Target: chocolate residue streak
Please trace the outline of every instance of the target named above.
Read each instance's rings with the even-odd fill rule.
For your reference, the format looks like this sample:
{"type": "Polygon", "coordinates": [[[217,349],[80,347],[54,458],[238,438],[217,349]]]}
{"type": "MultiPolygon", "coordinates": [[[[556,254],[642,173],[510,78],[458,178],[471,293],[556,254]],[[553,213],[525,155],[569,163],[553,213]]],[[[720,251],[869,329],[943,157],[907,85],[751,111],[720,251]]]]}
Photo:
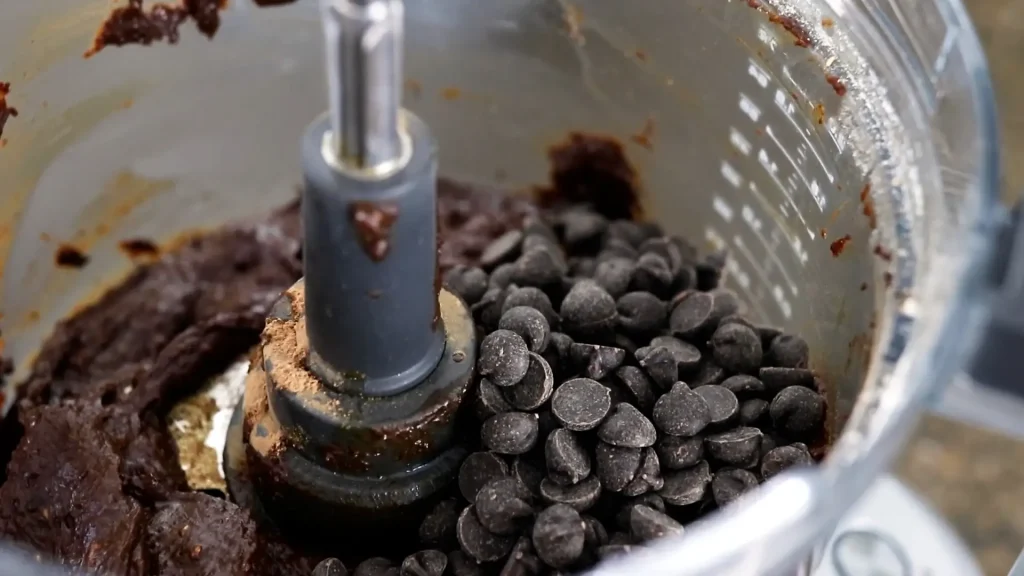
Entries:
{"type": "Polygon", "coordinates": [[[841,97],[845,95],[847,90],[845,85],[838,76],[830,74],[826,74],[826,81],[830,84],[837,95],[841,97]]]}
{"type": "Polygon", "coordinates": [[[892,252],[880,245],[876,245],[874,249],[874,254],[881,258],[883,260],[887,262],[892,261],[892,252]]]}
{"type": "Polygon", "coordinates": [[[160,251],[158,245],[149,239],[141,238],[125,239],[119,243],[119,247],[125,254],[131,258],[154,258],[160,255],[160,251]]]}
{"type": "Polygon", "coordinates": [[[652,140],[655,128],[653,118],[648,118],[640,132],[631,136],[631,141],[649,150],[653,150],[653,144],[652,140]]]}
{"type": "Polygon", "coordinates": [[[812,112],[812,116],[815,122],[820,125],[823,125],[825,120],[825,109],[823,103],[818,103],[813,105],[812,112]]]}
{"type": "Polygon", "coordinates": [[[567,203],[589,203],[600,213],[609,219],[630,218],[638,219],[641,215],[640,188],[638,174],[628,160],[620,142],[612,137],[575,132],[570,134],[567,142],[553,146],[549,151],[549,158],[552,165],[551,187],[539,190],[537,201],[542,207],[551,207],[567,203]]]}
{"type": "Polygon", "coordinates": [[[349,208],[349,215],[365,252],[374,262],[381,262],[386,256],[390,249],[390,237],[391,229],[398,216],[398,207],[393,204],[362,201],[352,203],[349,208]]]}
{"type": "Polygon", "coordinates": [[[793,17],[778,14],[762,4],[759,0],[747,0],[748,6],[766,14],[769,21],[779,25],[792,35],[795,39],[795,45],[802,47],[810,47],[812,38],[802,24],[793,17]]]}
{"type": "Polygon", "coordinates": [[[76,268],[82,268],[88,263],[89,257],[77,248],[70,245],[64,244],[59,247],[55,255],[55,259],[57,266],[61,267],[76,268]]]}
{"type": "Polygon", "coordinates": [[[831,243],[830,246],[830,251],[834,257],[838,257],[844,250],[851,239],[851,235],[847,234],[831,243]]]}
{"type": "MultiPolygon", "coordinates": [[[[7,98],[10,92],[10,83],[4,82],[0,82],[0,136],[2,136],[4,128],[9,118],[18,116],[18,110],[15,108],[8,105],[7,98]]],[[[6,140],[4,140],[4,145],[6,145],[6,140]]]]}
{"type": "Polygon", "coordinates": [[[635,57],[639,60],[643,62],[647,61],[647,56],[645,52],[644,51],[640,49],[636,49],[634,52],[635,57]]]}
{"type": "Polygon", "coordinates": [[[442,90],[441,94],[444,99],[451,101],[460,98],[461,94],[461,90],[456,87],[449,87],[442,90]]]}
{"type": "Polygon", "coordinates": [[[128,6],[115,8],[104,22],[94,39],[92,47],[83,55],[87,58],[93,56],[107,46],[122,46],[130,44],[148,45],[165,40],[172,44],[177,43],[180,35],[179,27],[188,20],[194,20],[199,31],[208,37],[212,37],[220,27],[219,12],[227,6],[227,0],[184,0],[182,5],[175,6],[163,3],[154,4],[148,10],[144,9],[142,0],[128,0],[128,6]]]}
{"type": "Polygon", "coordinates": [[[870,194],[870,183],[867,183],[862,189],[860,193],[860,199],[862,206],[862,212],[868,219],[869,226],[873,231],[877,225],[877,217],[873,200],[870,194]]]}

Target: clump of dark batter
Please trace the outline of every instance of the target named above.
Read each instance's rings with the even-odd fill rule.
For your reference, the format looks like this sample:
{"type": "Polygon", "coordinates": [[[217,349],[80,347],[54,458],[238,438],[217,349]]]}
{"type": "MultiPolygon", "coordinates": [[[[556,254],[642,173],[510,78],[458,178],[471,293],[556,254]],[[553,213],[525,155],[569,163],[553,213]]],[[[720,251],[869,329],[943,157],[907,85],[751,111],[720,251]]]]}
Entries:
{"type": "Polygon", "coordinates": [[[146,45],[165,40],[173,44],[178,41],[180,26],[189,20],[195,21],[197,28],[208,37],[212,37],[219,28],[220,20],[219,12],[227,6],[227,0],[184,0],[180,6],[163,3],[155,3],[147,9],[143,5],[143,0],[128,0],[128,5],[114,9],[102,25],[95,38],[92,46],[85,54],[86,58],[92,56],[107,46],[121,46],[129,44],[139,44],[146,45]]]}

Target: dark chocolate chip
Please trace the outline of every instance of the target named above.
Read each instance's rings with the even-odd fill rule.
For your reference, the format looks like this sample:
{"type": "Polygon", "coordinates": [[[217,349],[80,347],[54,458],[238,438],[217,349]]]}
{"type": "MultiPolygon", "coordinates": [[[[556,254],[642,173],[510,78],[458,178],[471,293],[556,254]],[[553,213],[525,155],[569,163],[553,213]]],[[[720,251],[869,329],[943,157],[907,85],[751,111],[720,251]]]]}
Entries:
{"type": "Polygon", "coordinates": [[[544,567],[539,557],[535,553],[530,538],[526,536],[522,536],[517,541],[507,559],[498,576],[538,576],[544,572],[544,567]]]}
{"type": "Polygon", "coordinates": [[[601,341],[606,338],[616,324],[617,314],[614,298],[592,280],[581,280],[575,284],[562,301],[560,311],[564,331],[574,338],[584,341],[601,341]]]}
{"type": "Polygon", "coordinates": [[[471,306],[479,301],[487,290],[489,285],[488,275],[480,268],[457,265],[448,271],[444,277],[444,285],[451,291],[463,298],[466,303],[471,306]]]}
{"type": "Polygon", "coordinates": [[[531,352],[542,353],[546,349],[551,330],[548,321],[539,310],[525,306],[516,306],[503,313],[498,325],[499,329],[512,331],[522,337],[531,352]]]}
{"type": "MultiPolygon", "coordinates": [[[[737,323],[745,326],[755,330],[756,332],[756,326],[745,317],[737,314],[727,315],[728,316],[723,317],[719,323],[719,326],[730,323],[737,323]]],[[[764,343],[761,347],[765,348],[764,343]]]]}
{"type": "Polygon", "coordinates": [[[727,375],[726,371],[721,367],[713,362],[705,360],[699,366],[695,374],[689,377],[686,381],[695,389],[707,385],[718,384],[725,380],[727,375]]]}
{"type": "Polygon", "coordinates": [[[780,444],[776,441],[775,437],[770,434],[766,434],[762,439],[761,451],[760,449],[762,460],[766,454],[778,446],[780,444]]]}
{"type": "Polygon", "coordinates": [[[505,398],[511,406],[520,410],[532,411],[540,407],[547,402],[553,392],[554,384],[554,378],[552,370],[546,360],[537,353],[529,353],[530,365],[526,375],[516,384],[502,390],[505,398]]]}
{"type": "Polygon", "coordinates": [[[556,429],[560,428],[560,423],[554,417],[549,409],[543,409],[536,412],[538,417],[539,438],[545,438],[551,434],[556,429]]]}
{"type": "Polygon", "coordinates": [[[628,391],[628,401],[636,406],[643,414],[651,414],[655,400],[655,394],[653,386],[650,380],[640,368],[633,366],[622,366],[615,371],[616,380],[621,384],[622,389],[628,391]]]}
{"type": "Polygon", "coordinates": [[[655,255],[664,260],[666,264],[673,272],[681,266],[682,262],[682,256],[676,243],[671,238],[659,235],[645,240],[640,246],[641,258],[645,255],[655,255]]]}
{"type": "Polygon", "coordinates": [[[620,332],[616,332],[614,335],[611,344],[616,347],[620,348],[626,351],[627,357],[635,355],[636,350],[639,348],[633,340],[620,332]]]}
{"type": "Polygon", "coordinates": [[[791,438],[811,438],[821,431],[825,416],[825,402],[822,396],[816,392],[801,386],[790,386],[778,393],[772,401],[770,407],[770,415],[776,428],[791,438]]]}
{"type": "Polygon", "coordinates": [[[767,480],[789,468],[803,466],[810,466],[814,464],[814,461],[808,450],[800,446],[792,445],[786,446],[779,446],[767,452],[762,459],[761,468],[762,477],[767,480]]]}
{"type": "Polygon", "coordinates": [[[809,348],[807,342],[798,336],[787,334],[781,334],[773,339],[766,353],[766,364],[772,366],[794,368],[807,368],[809,359],[809,348]]]}
{"type": "Polygon", "coordinates": [[[591,379],[583,378],[577,378],[564,383],[556,389],[552,396],[551,403],[551,411],[554,417],[565,427],[573,431],[582,431],[594,429],[600,424],[609,413],[611,408],[611,394],[608,388],[591,379]]]}
{"type": "MultiPolygon", "coordinates": [[[[477,303],[471,306],[474,319],[488,331],[492,331],[496,329],[501,316],[503,305],[509,293],[508,288],[490,288],[477,303]]],[[[493,282],[495,274],[491,276],[493,282]]]]}
{"type": "Polygon", "coordinates": [[[597,551],[599,558],[603,560],[628,554],[632,552],[633,546],[629,544],[609,544],[604,546],[599,547],[597,551]]]}
{"type": "Polygon", "coordinates": [[[536,445],[539,433],[538,415],[521,412],[506,412],[497,415],[484,422],[480,434],[484,446],[495,453],[507,455],[516,455],[526,453],[536,445]]]}
{"type": "Polygon", "coordinates": [[[764,395],[765,391],[765,384],[759,379],[749,375],[741,374],[732,376],[721,382],[722,387],[731,391],[738,399],[743,400],[753,398],[758,398],[764,395]]]}
{"type": "Polygon", "coordinates": [[[766,424],[770,421],[769,414],[769,403],[762,399],[757,398],[744,401],[740,404],[739,411],[739,422],[741,426],[747,426],[758,427],[766,424]]]}
{"type": "Polygon", "coordinates": [[[508,467],[502,458],[496,454],[488,452],[474,452],[467,456],[461,465],[458,477],[458,483],[460,492],[467,502],[473,502],[480,489],[491,480],[508,476],[508,467]]]}
{"type": "Polygon", "coordinates": [[[596,258],[586,257],[577,257],[569,260],[569,272],[573,277],[580,278],[593,278],[598,265],[596,258]]]}
{"type": "Polygon", "coordinates": [[[667,319],[667,308],[665,303],[653,294],[648,292],[631,292],[621,296],[616,303],[619,327],[630,336],[639,337],[646,337],[659,331],[665,327],[667,319]]]}
{"type": "Polygon", "coordinates": [[[515,268],[512,263],[506,263],[498,266],[491,272],[489,280],[489,289],[501,288],[502,289],[509,287],[512,283],[512,279],[515,268]]]}
{"type": "Polygon", "coordinates": [[[480,564],[468,556],[460,549],[449,552],[448,558],[452,576],[483,576],[483,569],[480,564]]]}
{"type": "Polygon", "coordinates": [[[666,347],[643,347],[636,350],[635,356],[639,364],[655,384],[662,390],[668,390],[678,379],[679,375],[677,358],[666,347]]]}
{"type": "Polygon", "coordinates": [[[742,312],[742,307],[741,302],[736,294],[731,290],[723,288],[717,288],[710,293],[714,300],[714,308],[713,315],[719,319],[719,324],[722,324],[721,320],[728,316],[731,316],[742,312]]]}
{"type": "Polygon", "coordinates": [[[353,572],[353,576],[399,576],[399,569],[392,564],[390,560],[382,557],[373,557],[363,561],[357,565],[353,572]]]}
{"type": "Polygon", "coordinates": [[[444,553],[437,550],[423,550],[406,557],[402,563],[400,572],[401,576],[442,576],[446,569],[448,564],[448,558],[444,553]]]}
{"type": "Polygon", "coordinates": [[[565,567],[574,563],[582,554],[585,542],[585,525],[577,510],[563,504],[554,504],[539,513],[533,527],[532,534],[532,541],[534,549],[539,557],[549,566],[557,568],[565,567]]]}
{"type": "Polygon", "coordinates": [[[693,292],[677,302],[671,313],[669,319],[669,325],[673,334],[681,338],[688,339],[698,338],[703,334],[709,333],[718,320],[712,315],[714,303],[712,295],[702,292],[693,292]]]}
{"type": "Polygon", "coordinates": [[[706,461],[701,461],[696,465],[687,469],[671,472],[665,475],[663,488],[657,493],[670,505],[681,506],[693,504],[701,501],[705,496],[711,480],[710,467],[706,461]]]}
{"type": "Polygon", "coordinates": [[[709,409],[711,421],[711,425],[722,425],[734,419],[738,413],[739,405],[737,398],[730,390],[718,385],[706,385],[693,391],[705,400],[709,409]]]}
{"type": "Polygon", "coordinates": [[[757,487],[758,483],[757,477],[748,470],[724,468],[714,474],[711,484],[712,496],[719,507],[725,506],[739,498],[743,494],[757,487]]]}
{"type": "Polygon", "coordinates": [[[522,456],[517,456],[513,460],[510,470],[510,475],[518,480],[529,489],[532,494],[538,494],[540,482],[545,476],[543,470],[538,466],[528,461],[522,456]]]}
{"type": "Polygon", "coordinates": [[[683,526],[666,514],[646,506],[639,505],[631,507],[629,522],[630,533],[636,541],[641,543],[670,535],[683,533],[683,526]]]}
{"type": "Polygon", "coordinates": [[[591,462],[590,457],[576,435],[568,429],[560,428],[551,433],[547,438],[544,449],[546,466],[550,478],[557,483],[564,485],[572,485],[578,483],[591,474],[591,462]]]}
{"type": "Polygon", "coordinates": [[[525,526],[533,515],[532,501],[533,497],[528,488],[515,478],[508,477],[493,480],[484,486],[478,493],[474,502],[477,519],[490,533],[498,535],[514,535],[525,526]]]}
{"type": "Polygon", "coordinates": [[[624,495],[632,497],[639,496],[654,491],[660,490],[663,486],[664,480],[661,474],[660,461],[654,447],[644,448],[640,468],[633,479],[622,491],[624,495]]]}
{"type": "Polygon", "coordinates": [[[739,373],[757,373],[761,363],[763,355],[760,339],[754,330],[740,324],[731,323],[720,326],[714,333],[710,342],[712,354],[716,364],[728,371],[739,373]]]}
{"type": "Polygon", "coordinates": [[[585,376],[594,380],[600,380],[617,368],[621,366],[626,356],[626,351],[620,348],[590,344],[573,343],[570,348],[570,354],[574,366],[583,371],[585,376]]]}
{"type": "Polygon", "coordinates": [[[327,558],[317,564],[312,573],[312,576],[348,576],[348,571],[344,564],[337,558],[327,558]]]}
{"type": "Polygon", "coordinates": [[[708,436],[705,439],[707,453],[714,460],[725,465],[740,468],[752,468],[758,464],[760,457],[760,446],[763,434],[759,429],[750,427],[742,427],[708,436]]]}
{"type": "Polygon", "coordinates": [[[650,347],[663,347],[668,349],[677,363],[677,367],[680,372],[689,373],[699,366],[702,356],[700,350],[691,344],[671,336],[659,336],[652,339],[650,343],[650,347]]]}
{"type": "Polygon", "coordinates": [[[495,385],[499,387],[507,387],[516,384],[525,376],[530,364],[529,350],[523,338],[514,332],[507,330],[498,330],[484,337],[480,345],[477,367],[478,373],[483,377],[487,378],[495,385]]]}
{"type": "Polygon", "coordinates": [[[614,239],[621,240],[634,247],[638,246],[644,242],[648,236],[642,228],[637,223],[630,220],[615,220],[610,222],[606,231],[605,238],[606,243],[614,239]]]}
{"type": "Polygon", "coordinates": [[[711,410],[706,400],[696,392],[686,389],[683,385],[672,389],[657,400],[654,407],[652,417],[655,426],[665,434],[676,436],[695,436],[711,423],[712,419],[711,410]]]}
{"type": "Polygon", "coordinates": [[[475,401],[474,405],[476,414],[479,420],[482,421],[500,413],[510,411],[513,409],[504,398],[502,390],[485,378],[482,378],[478,383],[475,393],[475,401]]]}
{"type": "Polygon", "coordinates": [[[590,515],[580,515],[584,522],[585,544],[587,548],[596,548],[607,543],[609,538],[607,530],[600,520],[590,515]]]}
{"type": "Polygon", "coordinates": [[[769,326],[756,326],[755,329],[762,341],[762,346],[764,350],[768,350],[774,338],[783,333],[781,330],[775,327],[769,326]]]}
{"type": "Polygon", "coordinates": [[[456,543],[455,530],[459,512],[459,502],[453,499],[447,499],[438,503],[424,518],[420,525],[418,533],[420,540],[423,544],[447,548],[456,543]]]}
{"type": "Polygon", "coordinates": [[[701,461],[704,456],[704,438],[700,436],[685,437],[665,435],[659,438],[655,446],[660,461],[665,468],[673,470],[678,470],[692,467],[701,461]]]}
{"type": "Polygon", "coordinates": [[[614,298],[618,298],[626,294],[630,287],[637,269],[637,265],[633,260],[621,257],[617,257],[604,260],[598,264],[593,276],[593,280],[609,294],[614,298]]]}
{"type": "Polygon", "coordinates": [[[612,445],[599,441],[595,449],[596,473],[603,487],[610,492],[620,492],[633,480],[640,468],[642,456],[642,450],[638,448],[621,447],[612,445]]]}
{"type": "Polygon", "coordinates": [[[598,263],[609,259],[622,258],[634,260],[639,256],[639,252],[632,246],[628,243],[617,239],[612,239],[607,241],[605,245],[597,256],[598,263]]]}
{"type": "Polygon", "coordinates": [[[524,306],[537,310],[543,314],[551,329],[555,329],[558,325],[560,321],[559,317],[552,304],[548,295],[540,289],[535,287],[526,286],[510,288],[501,308],[502,314],[515,307],[524,306]]]}
{"type": "MultiPolygon", "coordinates": [[[[540,246],[529,247],[528,243],[524,241],[523,249],[524,253],[515,261],[512,280],[517,286],[531,286],[541,288],[557,285],[567,272],[567,265],[561,261],[561,257],[557,252],[557,248],[540,246]]],[[[537,238],[535,235],[526,239],[537,238]]]]}
{"type": "Polygon", "coordinates": [[[598,427],[597,434],[598,438],[609,444],[622,447],[641,448],[652,446],[657,438],[657,434],[654,425],[636,407],[622,401],[614,407],[604,422],[598,427]]]}
{"type": "Polygon", "coordinates": [[[563,241],[568,249],[575,252],[595,252],[600,246],[609,224],[608,220],[603,216],[589,209],[571,209],[564,212],[559,219],[563,241]]]}
{"type": "Polygon", "coordinates": [[[670,297],[675,281],[675,269],[660,255],[652,253],[643,253],[637,261],[630,288],[634,291],[650,292],[660,297],[670,297]]]}
{"type": "Polygon", "coordinates": [[[542,480],[539,491],[542,500],[549,504],[566,504],[581,512],[588,510],[596,504],[602,492],[602,487],[598,478],[593,475],[577,484],[570,486],[562,486],[547,478],[542,480]]]}
{"type": "Polygon", "coordinates": [[[759,370],[759,376],[764,384],[768,398],[772,398],[785,388],[792,386],[800,386],[811,389],[815,387],[813,372],[807,369],[801,368],[773,367],[764,367],[759,370]]]}
{"type": "Polygon", "coordinates": [[[475,506],[470,505],[460,513],[457,525],[457,536],[461,549],[470,557],[479,562],[495,562],[509,553],[515,541],[513,537],[495,535],[489,532],[480,522],[476,513],[475,506]]]}
{"type": "Polygon", "coordinates": [[[575,369],[572,362],[571,353],[571,348],[573,341],[569,336],[559,332],[552,332],[549,338],[549,342],[547,350],[543,354],[551,367],[558,381],[563,380],[565,376],[572,374],[575,369]]]}
{"type": "Polygon", "coordinates": [[[696,288],[703,291],[712,290],[717,287],[721,277],[722,268],[718,262],[703,261],[696,264],[695,267],[697,279],[696,288]]]}
{"type": "Polygon", "coordinates": [[[518,230],[510,230],[487,245],[480,257],[480,265],[489,269],[504,263],[510,262],[516,258],[519,254],[523,239],[523,233],[518,230]]]}

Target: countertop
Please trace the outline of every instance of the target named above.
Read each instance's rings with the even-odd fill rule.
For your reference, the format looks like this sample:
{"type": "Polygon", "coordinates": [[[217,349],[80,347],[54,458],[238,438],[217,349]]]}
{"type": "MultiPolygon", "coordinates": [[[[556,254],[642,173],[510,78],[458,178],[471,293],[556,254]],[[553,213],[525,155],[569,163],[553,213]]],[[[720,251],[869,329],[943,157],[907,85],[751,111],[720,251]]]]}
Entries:
{"type": "MultiPolygon", "coordinates": [[[[973,551],[987,576],[1005,576],[1024,545],[1024,442],[1015,441],[994,433],[937,417],[926,417],[897,467],[898,475],[949,520],[973,551]]],[[[1024,163],[1012,160],[1024,157],[1024,68],[1019,61],[1024,49],[1024,0],[964,0],[985,48],[992,74],[1001,118],[1004,198],[1016,198],[1024,188],[1024,163]]]]}

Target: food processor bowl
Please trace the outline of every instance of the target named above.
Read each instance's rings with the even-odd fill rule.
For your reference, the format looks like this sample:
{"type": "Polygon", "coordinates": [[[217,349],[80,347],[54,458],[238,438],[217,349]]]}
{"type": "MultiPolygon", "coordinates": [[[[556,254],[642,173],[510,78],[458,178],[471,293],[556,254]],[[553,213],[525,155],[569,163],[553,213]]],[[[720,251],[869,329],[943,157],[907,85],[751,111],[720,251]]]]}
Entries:
{"type": "MultiPolygon", "coordinates": [[[[956,0],[928,0],[911,4],[877,0],[716,0],[619,2],[610,0],[409,0],[406,5],[405,105],[431,125],[439,143],[442,175],[523,190],[548,181],[547,148],[576,130],[618,137],[643,180],[645,213],[667,229],[728,255],[724,282],[746,301],[751,316],[801,335],[812,344],[812,366],[828,386],[832,448],[819,468],[781,474],[744,502],[717,512],[685,533],[600,565],[597,574],[769,574],[805,572],[838,519],[893,457],[929,398],[951,379],[972,342],[985,300],[984,278],[997,222],[997,138],[991,88],[980,46],[962,7],[956,0]]],[[[317,3],[310,1],[264,8],[242,0],[230,4],[212,41],[186,26],[177,45],[110,47],[82,59],[111,6],[108,0],[9,2],[0,26],[0,80],[12,83],[8,103],[21,113],[7,123],[0,155],[0,243],[4,352],[17,362],[16,383],[54,323],[122,278],[134,264],[118,247],[124,239],[152,238],[169,244],[186,233],[254,216],[293,199],[300,179],[297,141],[308,122],[327,107],[317,3]],[[66,242],[88,256],[88,265],[75,270],[54,266],[54,253],[66,242]]]]}

